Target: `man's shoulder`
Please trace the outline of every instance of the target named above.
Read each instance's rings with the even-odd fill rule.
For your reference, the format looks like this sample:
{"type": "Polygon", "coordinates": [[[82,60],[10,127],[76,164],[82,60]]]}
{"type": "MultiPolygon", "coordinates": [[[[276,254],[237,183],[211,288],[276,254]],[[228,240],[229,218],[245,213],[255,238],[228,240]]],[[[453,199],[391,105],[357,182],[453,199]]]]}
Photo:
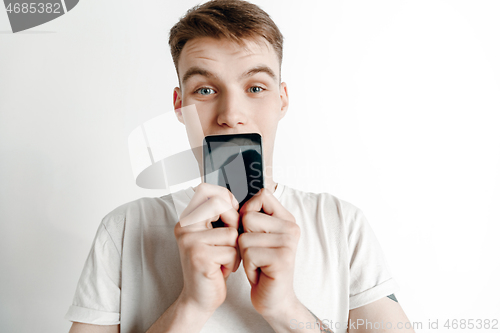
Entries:
{"type": "Polygon", "coordinates": [[[170,208],[174,205],[174,196],[175,198],[176,204],[183,204],[186,200],[189,201],[189,197],[185,197],[181,195],[187,190],[181,190],[174,193],[167,194],[163,196],[159,197],[144,197],[132,200],[117,207],[108,213],[106,216],[124,216],[141,212],[155,210],[162,210],[170,208]]]}
{"type": "Polygon", "coordinates": [[[121,217],[124,217],[139,213],[139,212],[153,208],[153,209],[157,208],[161,205],[160,202],[160,198],[152,197],[142,197],[128,202],[121,205],[113,209],[108,213],[104,217],[105,220],[112,219],[117,219],[121,217]]]}
{"type": "Polygon", "coordinates": [[[182,190],[175,193],[171,193],[160,197],[144,197],[132,200],[115,208],[105,215],[101,223],[108,229],[114,229],[119,228],[123,229],[125,223],[130,224],[134,224],[138,222],[143,223],[147,222],[149,220],[164,219],[166,217],[177,217],[178,215],[177,211],[186,204],[186,198],[181,195],[184,190],[182,190]],[[176,198],[174,204],[174,197],[176,198]]]}
{"type": "Polygon", "coordinates": [[[332,202],[336,205],[340,207],[341,206],[346,209],[353,210],[359,209],[358,207],[343,199],[329,192],[320,192],[308,191],[302,190],[288,186],[286,186],[285,196],[291,197],[297,200],[306,201],[312,201],[317,202],[323,204],[332,202]]]}
{"type": "Polygon", "coordinates": [[[304,204],[317,208],[333,210],[340,216],[342,220],[350,220],[357,215],[363,213],[359,207],[344,199],[339,198],[338,196],[326,191],[321,192],[317,192],[301,190],[287,186],[287,190],[285,192],[284,200],[291,202],[304,204]]]}

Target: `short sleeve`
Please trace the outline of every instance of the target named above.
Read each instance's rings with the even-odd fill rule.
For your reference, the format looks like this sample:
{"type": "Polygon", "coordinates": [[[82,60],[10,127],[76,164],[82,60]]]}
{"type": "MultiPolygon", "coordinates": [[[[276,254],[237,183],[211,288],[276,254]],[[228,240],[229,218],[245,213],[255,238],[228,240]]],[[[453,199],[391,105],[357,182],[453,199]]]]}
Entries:
{"type": "Polygon", "coordinates": [[[124,223],[124,217],[120,216],[106,216],[100,224],[95,237],[78,283],[74,297],[73,302],[64,318],[70,321],[99,325],[115,325],[120,323],[120,300],[121,278],[121,241],[123,233],[124,223]]]}
{"type": "Polygon", "coordinates": [[[342,210],[348,231],[348,246],[350,259],[349,268],[349,310],[360,307],[394,293],[399,290],[399,286],[393,278],[380,245],[363,212],[358,208],[349,203],[342,201],[342,210]]]}

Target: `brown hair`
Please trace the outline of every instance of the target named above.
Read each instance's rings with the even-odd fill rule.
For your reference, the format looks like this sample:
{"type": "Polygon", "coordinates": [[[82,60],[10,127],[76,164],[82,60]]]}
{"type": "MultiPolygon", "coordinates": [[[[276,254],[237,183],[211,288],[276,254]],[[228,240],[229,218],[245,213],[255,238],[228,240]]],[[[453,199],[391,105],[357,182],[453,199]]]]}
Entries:
{"type": "Polygon", "coordinates": [[[280,70],[281,75],[281,68],[283,49],[283,36],[277,26],[266,12],[256,5],[242,0],[214,0],[195,6],[188,11],[170,31],[169,43],[173,60],[178,75],[178,63],[181,52],[184,46],[189,40],[200,37],[226,38],[236,42],[240,45],[244,45],[245,39],[250,40],[254,40],[258,37],[264,37],[274,49],[278,57],[280,70]]]}

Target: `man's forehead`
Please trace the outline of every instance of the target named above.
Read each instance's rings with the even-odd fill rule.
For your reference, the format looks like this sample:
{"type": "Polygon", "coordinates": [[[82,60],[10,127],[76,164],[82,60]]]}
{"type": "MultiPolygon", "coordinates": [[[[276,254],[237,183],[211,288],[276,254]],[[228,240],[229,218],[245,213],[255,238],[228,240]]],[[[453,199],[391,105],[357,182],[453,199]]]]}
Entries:
{"type": "Polygon", "coordinates": [[[266,54],[275,53],[273,48],[268,41],[261,37],[243,39],[239,41],[232,40],[225,38],[199,37],[190,40],[185,44],[181,52],[180,56],[182,59],[182,55],[198,55],[203,53],[207,53],[207,51],[220,50],[224,49],[224,51],[235,56],[249,56],[255,54],[266,54]]]}
{"type": "Polygon", "coordinates": [[[255,40],[251,39],[246,39],[240,44],[235,41],[222,38],[218,39],[210,37],[202,37],[189,40],[184,47],[179,58],[179,73],[181,77],[194,66],[203,68],[208,71],[216,63],[220,63],[217,65],[225,65],[229,62],[241,60],[255,59],[255,64],[248,63],[248,68],[241,68],[242,73],[247,70],[258,65],[267,65],[272,71],[277,73],[279,70],[279,63],[277,55],[271,45],[263,38],[255,40]]]}

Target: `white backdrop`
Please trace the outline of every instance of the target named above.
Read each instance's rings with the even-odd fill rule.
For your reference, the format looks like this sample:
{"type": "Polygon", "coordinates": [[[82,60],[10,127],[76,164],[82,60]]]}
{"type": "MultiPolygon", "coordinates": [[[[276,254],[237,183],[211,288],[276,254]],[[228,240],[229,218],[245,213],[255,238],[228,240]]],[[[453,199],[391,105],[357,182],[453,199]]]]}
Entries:
{"type": "MultiPolygon", "coordinates": [[[[422,332],[450,331],[442,327],[447,319],[500,319],[498,236],[500,192],[500,2],[495,0],[469,1],[449,0],[277,1],[254,1],[270,14],[285,35],[282,77],[289,87],[290,107],[278,130],[275,152],[275,180],[301,190],[331,193],[362,208],[379,239],[401,291],[396,295],[411,321],[423,323],[422,332]],[[429,321],[439,320],[439,330],[427,329],[429,321]]],[[[167,42],[169,29],[196,1],[82,0],[69,14],[25,32],[11,34],[6,12],[0,7],[0,332],[66,332],[71,324],[62,318],[71,303],[76,285],[101,218],[115,207],[140,197],[165,195],[165,191],[140,189],[134,184],[126,140],[132,129],[153,117],[172,110],[172,97],[177,81],[167,42]]],[[[183,125],[178,123],[174,138],[188,145],[183,125]]]]}

